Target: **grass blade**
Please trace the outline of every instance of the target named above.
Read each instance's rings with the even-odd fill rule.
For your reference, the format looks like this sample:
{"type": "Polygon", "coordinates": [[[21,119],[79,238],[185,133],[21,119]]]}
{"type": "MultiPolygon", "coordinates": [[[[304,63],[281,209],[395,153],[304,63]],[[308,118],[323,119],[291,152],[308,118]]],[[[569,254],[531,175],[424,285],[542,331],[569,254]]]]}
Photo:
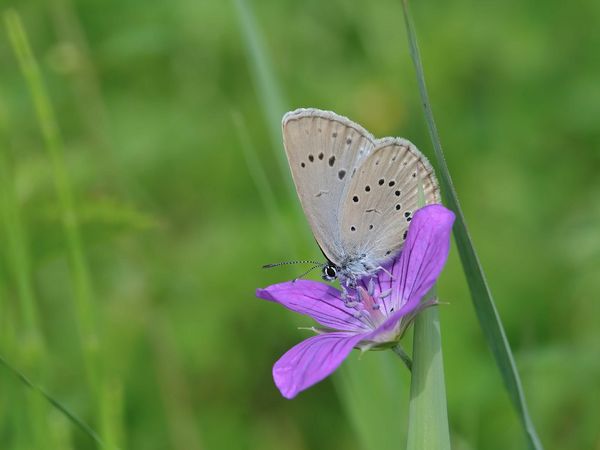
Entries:
{"type": "Polygon", "coordinates": [[[109,447],[117,447],[118,425],[114,419],[118,414],[115,410],[118,404],[113,401],[112,391],[102,370],[100,342],[95,321],[97,315],[95,310],[88,267],[76,212],[74,197],[69,175],[65,163],[64,148],[57,121],[43,79],[41,72],[32,50],[20,17],[15,10],[9,9],[4,14],[4,20],[11,45],[30,93],[51,165],[51,171],[59,202],[62,220],[65,233],[67,253],[74,287],[74,300],[87,378],[92,391],[103,436],[109,447]]]}
{"type": "Polygon", "coordinates": [[[246,0],[234,0],[235,7],[241,28],[254,82],[267,125],[272,146],[280,166],[281,172],[292,195],[293,191],[290,179],[287,159],[282,151],[281,122],[283,116],[287,109],[286,103],[266,49],[263,37],[259,31],[252,9],[248,5],[246,0]]]}
{"type": "Polygon", "coordinates": [[[529,448],[533,450],[539,450],[543,448],[529,414],[523,389],[510,346],[483,271],[474,248],[445,159],[433,115],[425,82],[424,74],[412,19],[407,0],[401,0],[412,60],[415,67],[418,84],[425,116],[439,169],[439,175],[446,204],[456,213],[456,221],[454,227],[454,235],[461,260],[479,322],[488,344],[493,354],[512,402],[518,413],[522,425],[527,436],[529,448]]]}
{"type": "Polygon", "coordinates": [[[236,129],[240,146],[248,168],[248,171],[255,185],[257,191],[260,197],[266,212],[272,223],[281,234],[284,234],[284,227],[277,204],[275,194],[266,172],[261,163],[255,148],[252,144],[245,120],[239,112],[235,111],[232,115],[233,122],[236,129]]]}
{"type": "Polygon", "coordinates": [[[55,399],[42,388],[31,381],[21,372],[13,366],[4,358],[0,355],[0,363],[17,377],[22,382],[29,388],[43,396],[52,406],[58,410],[72,422],[77,427],[97,443],[99,447],[104,448],[105,444],[104,443],[93,429],[61,403],[55,399]]]}
{"type": "Polygon", "coordinates": [[[407,450],[421,450],[425,449],[450,450],[450,440],[445,389],[438,306],[431,306],[419,313],[415,319],[414,328],[412,372],[410,394],[408,427],[407,450]]]}
{"type": "Polygon", "coordinates": [[[71,266],[77,294],[75,297],[84,341],[97,341],[93,324],[92,297],[89,279],[89,274],[83,253],[82,243],[74,205],[72,190],[64,161],[63,146],[54,113],[45,89],[41,74],[37,62],[34,57],[19,15],[13,9],[4,13],[5,22],[10,40],[30,92],[35,108],[45,144],[51,160],[53,177],[60,203],[63,222],[65,229],[71,266]]]}
{"type": "MultiPolygon", "coordinates": [[[[15,282],[22,324],[17,325],[22,331],[20,337],[21,361],[29,372],[43,379],[47,364],[44,337],[39,324],[39,315],[34,290],[33,278],[27,243],[26,230],[22,222],[15,187],[12,162],[9,156],[9,141],[6,137],[6,128],[3,116],[0,112],[0,222],[5,240],[4,252],[8,263],[7,266],[15,282]]],[[[48,441],[48,424],[46,419],[47,407],[37,395],[27,395],[29,422],[32,431],[31,436],[35,446],[40,447],[46,445],[48,441]]]]}

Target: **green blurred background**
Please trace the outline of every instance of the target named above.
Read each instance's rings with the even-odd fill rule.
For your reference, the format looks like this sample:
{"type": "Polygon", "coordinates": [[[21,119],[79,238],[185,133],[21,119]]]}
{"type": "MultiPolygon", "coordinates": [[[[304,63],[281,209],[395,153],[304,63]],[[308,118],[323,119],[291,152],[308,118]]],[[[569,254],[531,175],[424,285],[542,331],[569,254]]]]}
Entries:
{"type": "MultiPolygon", "coordinates": [[[[280,396],[271,379],[271,365],[288,348],[306,336],[310,321],[254,298],[254,289],[298,275],[299,267],[263,272],[262,263],[319,256],[281,163],[280,116],[286,109],[308,106],[330,109],[356,120],[377,136],[402,135],[432,155],[405,36],[400,1],[211,1],[22,0],[3,3],[0,42],[0,354],[92,426],[109,442],[128,449],[365,449],[364,436],[374,429],[389,448],[402,448],[406,422],[383,409],[361,409],[359,399],[375,399],[374,387],[399,400],[395,408],[405,410],[408,378],[397,360],[385,370],[394,377],[388,392],[369,373],[350,384],[338,374],[288,402],[280,396]],[[19,12],[42,73],[64,143],[56,148],[63,154],[77,228],[55,184],[58,172],[43,137],[29,90],[7,34],[8,8],[19,12]],[[254,11],[258,35],[249,35],[244,3],[254,11]],[[263,42],[268,60],[256,59],[251,51],[263,42]]],[[[600,326],[600,127],[600,5],[599,1],[414,1],[413,9],[433,105],[451,173],[519,367],[535,424],[547,449],[600,449],[600,326]]],[[[477,322],[455,249],[440,283],[443,340],[451,432],[455,450],[525,448],[523,436],[477,322]]],[[[0,366],[0,449],[92,449],[94,442],[5,368],[0,366]]],[[[368,367],[382,355],[368,354],[347,364],[347,377],[368,367]]]]}

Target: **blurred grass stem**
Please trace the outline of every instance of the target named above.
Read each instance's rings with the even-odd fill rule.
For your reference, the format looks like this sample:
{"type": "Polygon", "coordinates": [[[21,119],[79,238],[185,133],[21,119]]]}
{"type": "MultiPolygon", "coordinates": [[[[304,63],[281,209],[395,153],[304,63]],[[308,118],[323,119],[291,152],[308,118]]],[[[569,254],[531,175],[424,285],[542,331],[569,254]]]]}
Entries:
{"type": "MultiPolygon", "coordinates": [[[[0,115],[0,215],[6,242],[5,250],[8,261],[8,267],[16,282],[19,305],[23,322],[22,327],[23,332],[20,336],[21,346],[19,357],[27,369],[37,377],[43,379],[46,368],[46,347],[40,325],[31,270],[31,263],[27,247],[26,230],[21,220],[10,158],[9,153],[9,141],[6,137],[6,127],[3,119],[0,115]]],[[[26,395],[33,432],[31,438],[36,448],[40,448],[47,443],[48,427],[46,418],[47,414],[47,407],[37,395],[26,395]]]]}
{"type": "Polygon", "coordinates": [[[247,0],[234,0],[235,7],[244,38],[243,41],[246,46],[251,72],[263,112],[267,126],[273,150],[277,159],[283,179],[291,196],[294,197],[294,191],[289,174],[287,159],[282,151],[281,130],[281,120],[287,109],[286,103],[266,49],[266,45],[257,25],[252,9],[248,7],[247,0]]]}
{"type": "Polygon", "coordinates": [[[290,252],[294,254],[293,247],[293,241],[287,232],[277,205],[275,194],[265,170],[250,139],[250,135],[243,117],[240,112],[234,111],[232,117],[238,136],[239,140],[249,172],[259,194],[267,214],[275,228],[279,233],[283,242],[290,242],[290,252]]]}
{"type": "Polygon", "coordinates": [[[96,329],[94,305],[89,272],[84,252],[82,239],[75,209],[75,203],[66,164],[63,145],[55,115],[43,81],[42,75],[29,43],[20,17],[16,11],[10,9],[4,13],[4,20],[7,28],[9,39],[30,92],[47,151],[51,162],[51,168],[60,206],[62,222],[65,230],[67,250],[74,288],[74,300],[87,378],[94,395],[99,421],[104,439],[109,447],[116,447],[116,425],[111,421],[116,415],[112,409],[115,404],[111,399],[111,392],[102,372],[99,338],[96,329]]]}

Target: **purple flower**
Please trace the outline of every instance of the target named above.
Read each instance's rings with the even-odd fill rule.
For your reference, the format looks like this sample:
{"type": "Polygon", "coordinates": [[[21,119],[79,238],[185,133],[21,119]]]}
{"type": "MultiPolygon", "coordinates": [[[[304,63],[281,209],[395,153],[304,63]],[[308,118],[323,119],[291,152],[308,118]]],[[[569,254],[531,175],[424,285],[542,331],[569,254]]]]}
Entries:
{"type": "Polygon", "coordinates": [[[307,280],[280,283],[256,291],[257,297],[276,302],[291,310],[311,317],[324,328],[314,330],[320,333],[303,341],[284,354],[273,366],[274,381],[284,397],[291,398],[330,375],[342,362],[354,348],[366,350],[376,347],[390,347],[396,344],[414,315],[426,305],[421,300],[434,284],[444,265],[449,251],[451,227],[454,221],[454,213],[440,205],[429,205],[417,211],[413,216],[404,246],[400,254],[385,270],[380,270],[374,278],[361,280],[357,285],[355,299],[344,298],[341,291],[325,283],[307,280]]]}

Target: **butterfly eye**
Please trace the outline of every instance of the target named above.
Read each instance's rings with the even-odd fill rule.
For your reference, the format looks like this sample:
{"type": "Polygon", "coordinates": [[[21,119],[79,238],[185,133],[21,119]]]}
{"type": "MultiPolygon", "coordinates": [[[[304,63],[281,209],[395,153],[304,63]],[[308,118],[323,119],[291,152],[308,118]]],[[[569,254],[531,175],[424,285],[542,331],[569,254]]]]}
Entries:
{"type": "Polygon", "coordinates": [[[331,281],[337,278],[337,271],[334,265],[328,264],[323,267],[323,271],[322,278],[327,281],[331,281]]]}

